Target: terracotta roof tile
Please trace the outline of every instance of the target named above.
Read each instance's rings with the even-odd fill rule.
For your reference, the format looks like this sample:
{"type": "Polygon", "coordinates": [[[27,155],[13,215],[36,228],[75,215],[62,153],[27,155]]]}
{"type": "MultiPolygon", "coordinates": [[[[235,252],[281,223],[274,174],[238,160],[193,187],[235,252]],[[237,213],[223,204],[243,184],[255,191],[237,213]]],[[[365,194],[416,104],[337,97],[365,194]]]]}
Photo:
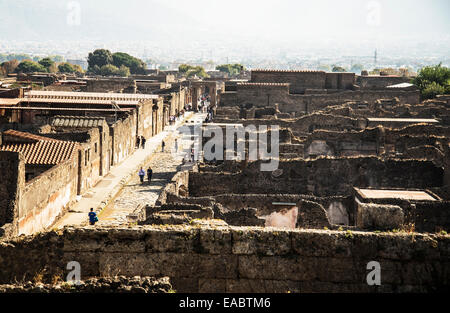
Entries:
{"type": "Polygon", "coordinates": [[[52,118],[50,125],[56,127],[78,127],[85,128],[98,127],[102,126],[105,121],[105,117],[95,117],[73,116],[56,116],[52,118]]]}
{"type": "Polygon", "coordinates": [[[27,142],[46,141],[55,141],[56,139],[49,138],[47,137],[41,136],[26,132],[23,132],[15,130],[10,129],[10,130],[5,131],[2,133],[5,139],[2,141],[15,142],[27,142]]]}
{"type": "Polygon", "coordinates": [[[25,164],[42,165],[55,165],[72,158],[77,150],[78,150],[79,144],[75,142],[58,140],[23,132],[12,130],[8,130],[2,134],[7,133],[7,140],[4,144],[0,146],[0,151],[5,151],[20,152],[25,159],[25,164]],[[19,139],[25,139],[29,142],[13,142],[10,137],[15,137],[19,139]]]}

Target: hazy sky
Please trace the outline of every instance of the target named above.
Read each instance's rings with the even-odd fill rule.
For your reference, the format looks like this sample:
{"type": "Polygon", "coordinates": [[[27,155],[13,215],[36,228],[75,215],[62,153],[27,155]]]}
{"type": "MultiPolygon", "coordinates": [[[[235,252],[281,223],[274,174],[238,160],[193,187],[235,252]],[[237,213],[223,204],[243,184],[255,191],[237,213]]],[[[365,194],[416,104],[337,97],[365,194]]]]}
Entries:
{"type": "MultiPolygon", "coordinates": [[[[31,39],[37,36],[43,39],[58,39],[65,34],[78,38],[116,37],[121,39],[146,37],[150,40],[159,35],[179,37],[189,31],[197,31],[208,36],[260,36],[286,38],[297,38],[319,36],[341,36],[345,37],[370,35],[376,33],[380,36],[432,34],[446,36],[450,34],[450,0],[314,0],[305,1],[297,0],[129,0],[125,1],[105,0],[0,0],[0,38],[17,37],[31,39]]],[[[191,40],[182,36],[179,40],[191,40]]]]}
{"type": "MultiPolygon", "coordinates": [[[[64,39],[77,41],[90,40],[100,44],[103,42],[146,41],[156,42],[162,46],[175,49],[193,44],[202,45],[212,44],[212,49],[218,48],[222,42],[224,48],[245,46],[258,51],[267,47],[301,48],[304,43],[308,42],[318,47],[335,47],[337,43],[350,51],[367,46],[368,51],[378,47],[398,45],[397,51],[408,42],[423,41],[431,43],[423,46],[431,47],[445,41],[445,47],[450,47],[450,0],[253,0],[70,0],[0,0],[0,42],[12,40],[59,41],[64,39]]],[[[438,46],[440,53],[448,53],[438,46]]]]}
{"type": "Polygon", "coordinates": [[[205,29],[213,29],[222,28],[252,35],[262,33],[281,36],[312,35],[337,35],[350,36],[354,33],[364,34],[364,32],[377,31],[386,36],[393,34],[408,35],[412,32],[449,34],[450,27],[450,0],[379,0],[375,1],[357,0],[311,0],[307,1],[291,0],[230,0],[226,1],[216,0],[193,0],[189,1],[167,0],[155,0],[159,3],[163,3],[171,8],[182,10],[186,15],[204,25],[205,29]]]}

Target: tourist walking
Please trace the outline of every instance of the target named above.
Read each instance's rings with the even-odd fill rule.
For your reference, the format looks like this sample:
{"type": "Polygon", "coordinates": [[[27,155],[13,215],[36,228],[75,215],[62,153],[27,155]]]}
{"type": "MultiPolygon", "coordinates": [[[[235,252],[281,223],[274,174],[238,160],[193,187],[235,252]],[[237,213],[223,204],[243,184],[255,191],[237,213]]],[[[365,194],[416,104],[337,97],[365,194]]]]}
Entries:
{"type": "Polygon", "coordinates": [[[160,152],[164,152],[165,144],[164,140],[163,142],[162,140],[162,151],[160,152]]]}
{"type": "Polygon", "coordinates": [[[141,136],[138,136],[136,140],[136,148],[140,148],[141,142],[141,136]]]}
{"type": "Polygon", "coordinates": [[[96,213],[93,210],[93,208],[91,208],[89,214],[88,212],[89,221],[90,225],[96,225],[94,224],[99,221],[98,220],[96,213]]]}
{"type": "Polygon", "coordinates": [[[141,142],[142,144],[142,149],[146,149],[145,148],[146,139],[142,136],[141,142]]]}
{"type": "Polygon", "coordinates": [[[178,153],[178,142],[176,138],[175,140],[175,145],[174,143],[175,153],[178,153]]]}
{"type": "Polygon", "coordinates": [[[138,174],[140,178],[141,183],[145,182],[144,181],[145,172],[144,171],[142,167],[141,167],[139,172],[138,174]]]}
{"type": "Polygon", "coordinates": [[[149,184],[151,182],[152,174],[153,172],[151,167],[150,166],[147,170],[147,176],[149,184]]]}

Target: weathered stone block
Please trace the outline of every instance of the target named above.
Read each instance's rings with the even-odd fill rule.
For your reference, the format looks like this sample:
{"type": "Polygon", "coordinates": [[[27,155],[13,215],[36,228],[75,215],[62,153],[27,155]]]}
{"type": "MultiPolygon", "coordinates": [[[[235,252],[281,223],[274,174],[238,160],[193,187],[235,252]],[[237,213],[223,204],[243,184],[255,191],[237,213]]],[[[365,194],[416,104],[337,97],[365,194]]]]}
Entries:
{"type": "Polygon", "coordinates": [[[246,279],[242,279],[234,280],[226,279],[226,292],[231,293],[286,293],[290,292],[294,293],[299,292],[299,282],[286,280],[276,280],[246,279]]]}
{"type": "Polygon", "coordinates": [[[195,251],[199,248],[200,244],[199,237],[199,229],[193,228],[187,228],[183,229],[179,228],[168,228],[166,229],[157,229],[150,231],[146,233],[145,243],[147,252],[164,252],[189,253],[195,251]]]}
{"type": "Polygon", "coordinates": [[[232,252],[231,237],[231,233],[229,228],[223,228],[213,229],[208,228],[204,229],[200,229],[200,237],[201,253],[216,254],[231,254],[232,252]]]}
{"type": "Polygon", "coordinates": [[[67,269],[67,264],[72,261],[76,261],[80,264],[81,276],[81,280],[88,277],[97,276],[101,274],[99,262],[100,255],[95,252],[65,252],[62,261],[62,267],[57,270],[61,273],[65,273],[62,278],[64,279],[71,269],[67,269]]]}
{"type": "Polygon", "coordinates": [[[277,229],[252,228],[248,229],[242,228],[233,228],[231,230],[232,240],[233,244],[232,249],[232,254],[240,254],[276,255],[285,255],[291,253],[291,245],[290,232],[285,230],[277,229]]]}
{"type": "Polygon", "coordinates": [[[199,289],[199,280],[200,279],[196,278],[175,277],[171,278],[171,283],[173,287],[174,290],[178,293],[196,293],[200,292],[199,289]]]}
{"type": "Polygon", "coordinates": [[[347,257],[351,255],[352,247],[352,239],[350,235],[343,232],[316,230],[297,230],[292,232],[291,231],[292,244],[292,248],[295,253],[302,256],[319,256],[323,257],[328,256],[338,256],[347,257]]]}
{"type": "Polygon", "coordinates": [[[391,230],[396,228],[400,228],[404,222],[404,214],[402,209],[398,206],[394,205],[390,205],[358,203],[357,207],[357,211],[356,224],[359,228],[364,229],[387,230],[391,230]]]}
{"type": "MultiPolygon", "coordinates": [[[[213,255],[199,254],[193,257],[197,257],[196,271],[196,276],[203,278],[238,278],[238,256],[234,255],[213,255]]],[[[192,272],[189,276],[193,275],[192,272]]]]}
{"type": "Polygon", "coordinates": [[[438,247],[438,244],[434,238],[421,234],[409,234],[399,233],[401,234],[378,235],[376,240],[377,244],[378,254],[379,258],[403,260],[419,259],[423,260],[438,259],[440,258],[440,251],[438,247]]]}
{"type": "Polygon", "coordinates": [[[226,285],[227,280],[225,279],[206,279],[200,278],[198,281],[198,292],[201,293],[225,293],[226,291],[226,285]]]}
{"type": "Polygon", "coordinates": [[[310,280],[315,278],[315,271],[307,270],[313,266],[310,264],[306,264],[311,260],[298,258],[294,256],[285,257],[279,256],[254,256],[256,255],[246,256],[239,256],[239,277],[243,278],[256,279],[283,280],[281,279],[292,280],[310,280]]]}
{"type": "MultiPolygon", "coordinates": [[[[101,253],[99,260],[100,273],[105,276],[117,275],[136,276],[151,276],[160,275],[171,276],[178,271],[176,267],[181,260],[183,260],[183,254],[177,255],[162,253],[134,253],[130,254],[126,253],[101,253]]],[[[193,267],[189,267],[185,270],[188,270],[193,267]]]]}
{"type": "Polygon", "coordinates": [[[108,229],[92,229],[82,228],[76,229],[72,228],[64,229],[63,239],[64,245],[62,250],[69,252],[82,251],[86,252],[93,251],[100,251],[104,245],[104,241],[108,238],[108,229]]]}
{"type": "Polygon", "coordinates": [[[122,252],[135,253],[142,252],[142,253],[146,251],[146,246],[144,241],[142,240],[124,239],[120,240],[116,240],[110,239],[112,240],[106,240],[103,244],[101,250],[105,252],[122,252]]]}

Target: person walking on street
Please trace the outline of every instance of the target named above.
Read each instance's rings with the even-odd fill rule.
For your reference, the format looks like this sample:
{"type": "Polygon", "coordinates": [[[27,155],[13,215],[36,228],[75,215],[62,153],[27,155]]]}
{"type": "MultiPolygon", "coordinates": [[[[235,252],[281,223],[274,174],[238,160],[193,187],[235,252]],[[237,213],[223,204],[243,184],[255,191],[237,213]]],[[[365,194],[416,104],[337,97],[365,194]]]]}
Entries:
{"type": "Polygon", "coordinates": [[[141,143],[142,141],[142,149],[146,149],[145,148],[146,139],[142,136],[141,143]]]}
{"type": "Polygon", "coordinates": [[[162,151],[160,152],[164,152],[165,144],[164,140],[163,142],[162,140],[162,151]]]}
{"type": "Polygon", "coordinates": [[[150,166],[147,170],[147,175],[149,184],[151,182],[152,174],[153,172],[151,167],[150,166]]]}
{"type": "Polygon", "coordinates": [[[178,142],[176,138],[175,140],[175,145],[174,143],[175,147],[175,153],[178,153],[178,142]]]}
{"type": "Polygon", "coordinates": [[[89,214],[88,212],[89,220],[90,225],[96,225],[94,224],[99,221],[98,220],[96,213],[93,210],[93,208],[91,208],[89,214]]]}
{"type": "Polygon", "coordinates": [[[138,136],[136,140],[136,148],[140,148],[141,140],[141,138],[140,140],[141,136],[138,136]]]}
{"type": "Polygon", "coordinates": [[[139,172],[138,174],[140,178],[141,183],[145,182],[144,181],[145,172],[144,171],[142,167],[141,167],[139,172]]]}

